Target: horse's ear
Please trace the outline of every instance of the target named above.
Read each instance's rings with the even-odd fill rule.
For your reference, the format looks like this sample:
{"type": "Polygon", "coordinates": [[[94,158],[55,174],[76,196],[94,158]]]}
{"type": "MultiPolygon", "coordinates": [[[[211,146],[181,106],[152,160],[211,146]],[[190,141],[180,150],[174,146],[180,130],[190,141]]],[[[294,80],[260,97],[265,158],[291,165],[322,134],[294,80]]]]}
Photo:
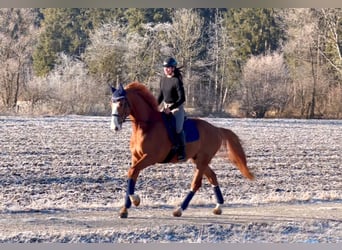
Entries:
{"type": "Polygon", "coordinates": [[[112,92],[113,94],[116,90],[115,87],[111,86],[110,85],[112,92]]]}
{"type": "Polygon", "coordinates": [[[120,89],[124,90],[124,88],[122,84],[123,83],[120,83],[119,88],[120,89]]]}

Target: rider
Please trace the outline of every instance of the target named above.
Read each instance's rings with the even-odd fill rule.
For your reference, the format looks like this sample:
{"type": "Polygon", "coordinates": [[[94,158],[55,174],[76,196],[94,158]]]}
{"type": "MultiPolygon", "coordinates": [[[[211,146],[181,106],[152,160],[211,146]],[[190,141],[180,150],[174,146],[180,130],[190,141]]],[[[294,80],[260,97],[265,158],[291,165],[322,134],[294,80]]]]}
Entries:
{"type": "Polygon", "coordinates": [[[160,92],[158,98],[158,104],[161,104],[163,101],[163,110],[167,115],[171,112],[174,116],[176,120],[176,129],[178,145],[178,161],[186,161],[185,148],[185,135],[183,130],[183,126],[185,114],[184,107],[183,105],[185,101],[185,93],[180,68],[177,68],[177,61],[171,57],[167,57],[163,62],[164,71],[164,75],[160,81],[160,92]]]}

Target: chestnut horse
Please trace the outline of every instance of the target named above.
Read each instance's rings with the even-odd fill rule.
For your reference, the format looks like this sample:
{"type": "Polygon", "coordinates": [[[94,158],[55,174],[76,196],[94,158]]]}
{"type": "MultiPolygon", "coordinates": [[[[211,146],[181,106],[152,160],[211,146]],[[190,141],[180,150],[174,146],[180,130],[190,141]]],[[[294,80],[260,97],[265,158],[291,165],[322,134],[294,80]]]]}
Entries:
{"type": "MultiPolygon", "coordinates": [[[[119,218],[127,218],[129,209],[132,203],[136,206],[140,204],[140,199],[138,195],[134,193],[135,187],[140,171],[147,167],[157,163],[163,163],[173,146],[169,138],[165,124],[162,117],[162,112],[159,111],[157,100],[148,90],[143,84],[136,82],[128,84],[124,89],[121,83],[118,89],[112,88],[112,110],[111,129],[117,131],[122,128],[122,124],[128,116],[132,122],[132,133],[130,143],[130,147],[132,158],[132,164],[128,171],[127,193],[126,193],[124,206],[120,209],[119,218]]],[[[228,157],[238,168],[245,177],[252,180],[254,177],[247,167],[245,154],[238,137],[235,133],[228,129],[217,127],[201,119],[197,119],[191,118],[196,125],[199,133],[199,139],[193,142],[186,144],[186,158],[192,160],[196,167],[190,190],[182,203],[172,214],[177,217],[182,216],[182,211],[186,209],[195,193],[201,186],[203,174],[207,178],[209,182],[213,187],[217,202],[217,204],[214,210],[214,214],[222,214],[221,206],[224,201],[218,182],[216,175],[209,164],[220,148],[222,144],[226,145],[228,153],[228,157]]],[[[169,161],[173,163],[177,162],[176,156],[169,161]]]]}

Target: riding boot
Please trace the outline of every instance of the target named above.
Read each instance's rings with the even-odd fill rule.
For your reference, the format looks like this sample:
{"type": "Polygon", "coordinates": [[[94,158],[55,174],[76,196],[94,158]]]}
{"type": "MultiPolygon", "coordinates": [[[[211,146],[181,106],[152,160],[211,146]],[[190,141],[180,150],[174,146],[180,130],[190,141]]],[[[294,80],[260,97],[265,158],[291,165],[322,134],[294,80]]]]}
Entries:
{"type": "Polygon", "coordinates": [[[183,130],[182,132],[181,132],[177,134],[178,142],[178,161],[184,161],[186,160],[185,145],[186,141],[185,140],[185,134],[183,130]]]}

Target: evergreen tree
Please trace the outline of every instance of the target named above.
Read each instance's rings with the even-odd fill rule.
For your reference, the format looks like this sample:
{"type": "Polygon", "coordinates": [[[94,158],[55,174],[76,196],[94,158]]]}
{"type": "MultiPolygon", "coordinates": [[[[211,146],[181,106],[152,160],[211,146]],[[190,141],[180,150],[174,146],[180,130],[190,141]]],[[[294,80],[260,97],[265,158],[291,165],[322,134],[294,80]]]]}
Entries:
{"type": "Polygon", "coordinates": [[[230,9],[227,14],[227,23],[228,31],[232,40],[231,41],[235,49],[235,53],[240,57],[242,62],[245,62],[248,57],[252,55],[259,55],[274,51],[278,49],[282,40],[285,40],[284,32],[280,26],[274,9],[256,8],[258,9],[245,8],[240,9],[230,9]]]}
{"type": "Polygon", "coordinates": [[[58,52],[63,52],[67,54],[78,54],[81,52],[81,48],[85,46],[85,35],[80,28],[78,17],[80,13],[80,9],[64,9],[51,8],[47,9],[43,9],[42,12],[44,16],[42,23],[42,32],[39,38],[39,42],[33,55],[34,63],[34,68],[37,75],[44,75],[50,71],[53,68],[58,52]]]}
{"type": "Polygon", "coordinates": [[[142,25],[148,23],[153,23],[155,24],[160,23],[171,22],[171,15],[172,11],[171,9],[161,8],[130,8],[125,11],[125,18],[131,32],[134,31],[142,32],[142,25]]]}
{"type": "Polygon", "coordinates": [[[42,9],[41,12],[43,16],[41,23],[42,30],[37,47],[33,54],[34,64],[34,68],[37,75],[46,75],[55,65],[58,53],[62,52],[68,55],[78,57],[84,52],[89,40],[89,34],[93,29],[98,27],[103,23],[114,19],[123,17],[124,9],[93,9],[71,8],[50,8],[46,9],[42,9]]]}

